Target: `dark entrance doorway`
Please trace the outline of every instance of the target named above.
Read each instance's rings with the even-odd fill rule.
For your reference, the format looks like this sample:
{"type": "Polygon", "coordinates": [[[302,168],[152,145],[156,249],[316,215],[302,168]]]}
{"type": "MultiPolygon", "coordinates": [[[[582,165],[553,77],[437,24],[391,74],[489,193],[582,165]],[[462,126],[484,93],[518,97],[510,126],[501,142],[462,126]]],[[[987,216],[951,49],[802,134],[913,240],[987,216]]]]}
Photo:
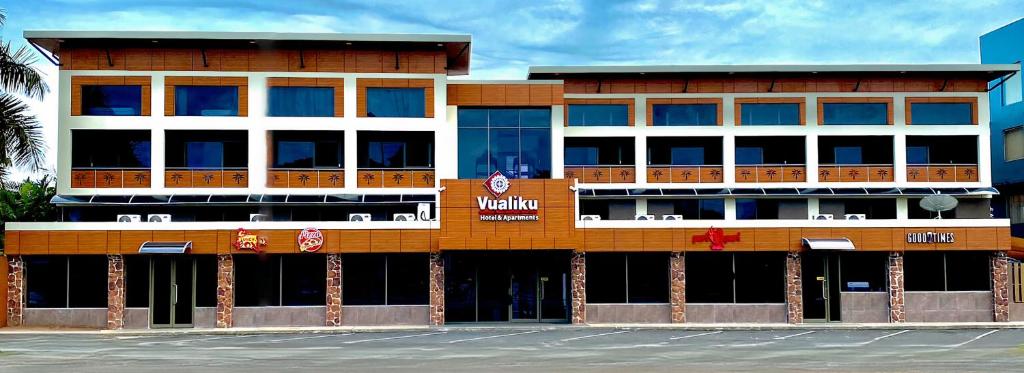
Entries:
{"type": "Polygon", "coordinates": [[[569,252],[553,251],[549,252],[463,252],[447,253],[445,260],[445,300],[446,320],[450,322],[566,322],[569,317],[569,252]]]}
{"type": "Polygon", "coordinates": [[[834,253],[807,252],[802,262],[804,319],[808,321],[814,321],[827,322],[840,320],[839,254],[834,253]]]}
{"type": "Polygon", "coordinates": [[[151,327],[157,328],[176,327],[191,327],[193,323],[195,269],[194,261],[192,257],[161,255],[155,255],[151,258],[150,305],[150,315],[151,327]]]}

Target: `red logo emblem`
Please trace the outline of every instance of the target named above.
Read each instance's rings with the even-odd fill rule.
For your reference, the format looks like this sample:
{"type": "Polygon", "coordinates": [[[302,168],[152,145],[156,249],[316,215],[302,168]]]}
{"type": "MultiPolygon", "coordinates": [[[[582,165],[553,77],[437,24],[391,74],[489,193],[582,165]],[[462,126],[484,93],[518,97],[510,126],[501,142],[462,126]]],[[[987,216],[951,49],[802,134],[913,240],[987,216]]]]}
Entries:
{"type": "Polygon", "coordinates": [[[727,243],[736,242],[740,242],[740,233],[736,233],[731,235],[725,235],[723,229],[719,228],[711,227],[702,235],[694,235],[692,238],[692,243],[710,242],[710,250],[719,251],[724,249],[727,243]]]}
{"type": "Polygon", "coordinates": [[[297,241],[300,251],[305,252],[315,252],[321,248],[324,242],[324,235],[316,228],[305,228],[299,233],[297,241]]]}
{"type": "Polygon", "coordinates": [[[495,197],[499,197],[508,190],[510,186],[510,182],[508,178],[499,172],[501,171],[496,171],[486,179],[485,179],[483,184],[485,188],[495,197]]]}
{"type": "Polygon", "coordinates": [[[243,228],[239,228],[236,235],[236,239],[232,242],[232,246],[240,250],[251,250],[258,253],[262,252],[262,250],[267,244],[267,238],[253,234],[243,228]]]}

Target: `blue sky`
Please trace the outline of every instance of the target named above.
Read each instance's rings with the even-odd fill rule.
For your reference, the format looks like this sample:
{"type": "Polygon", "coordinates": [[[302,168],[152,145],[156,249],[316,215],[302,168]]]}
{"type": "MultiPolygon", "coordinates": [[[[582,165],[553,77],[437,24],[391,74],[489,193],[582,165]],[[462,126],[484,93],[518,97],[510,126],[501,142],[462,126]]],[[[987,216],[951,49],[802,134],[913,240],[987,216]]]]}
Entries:
{"type": "MultiPolygon", "coordinates": [[[[16,0],[5,5],[9,22],[2,32],[3,39],[21,43],[23,29],[98,30],[175,30],[392,33],[464,33],[473,35],[471,79],[521,79],[530,65],[716,64],[805,63],[979,63],[978,36],[1024,16],[1024,0],[824,1],[820,0],[626,1],[464,1],[367,1],[297,0],[275,1],[237,0],[175,1],[145,0],[16,0]]],[[[33,105],[52,140],[56,135],[56,96],[33,105]]],[[[52,66],[44,66],[54,87],[56,71],[52,66]]]]}

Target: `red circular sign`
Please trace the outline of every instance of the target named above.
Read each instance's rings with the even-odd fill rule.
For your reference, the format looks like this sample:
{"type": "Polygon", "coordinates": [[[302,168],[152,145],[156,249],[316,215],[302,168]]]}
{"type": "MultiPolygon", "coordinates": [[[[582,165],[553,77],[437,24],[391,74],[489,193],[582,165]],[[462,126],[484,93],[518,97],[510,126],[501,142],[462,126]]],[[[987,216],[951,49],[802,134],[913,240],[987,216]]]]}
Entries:
{"type": "Polygon", "coordinates": [[[305,252],[314,252],[320,249],[324,242],[324,235],[316,228],[305,228],[298,234],[298,243],[300,251],[305,252]]]}

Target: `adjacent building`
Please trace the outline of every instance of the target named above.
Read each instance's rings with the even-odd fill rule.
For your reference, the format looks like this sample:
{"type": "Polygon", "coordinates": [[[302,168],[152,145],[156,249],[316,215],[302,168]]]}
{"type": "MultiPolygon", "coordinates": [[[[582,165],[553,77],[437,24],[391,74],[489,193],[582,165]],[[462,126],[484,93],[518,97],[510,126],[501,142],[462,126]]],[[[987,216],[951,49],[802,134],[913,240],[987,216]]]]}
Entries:
{"type": "Polygon", "coordinates": [[[382,325],[436,325],[479,322],[664,323],[733,323],[992,321],[1024,320],[1021,305],[1011,301],[1009,220],[992,218],[993,181],[988,84],[1020,71],[1014,64],[912,65],[534,66],[525,80],[481,81],[449,79],[469,74],[472,41],[469,35],[416,35],[26,31],[25,37],[59,67],[58,196],[63,221],[50,223],[8,223],[2,269],[7,324],[119,328],[382,325]],[[939,194],[956,197],[957,207],[939,213],[922,208],[921,200],[939,194]]]}

